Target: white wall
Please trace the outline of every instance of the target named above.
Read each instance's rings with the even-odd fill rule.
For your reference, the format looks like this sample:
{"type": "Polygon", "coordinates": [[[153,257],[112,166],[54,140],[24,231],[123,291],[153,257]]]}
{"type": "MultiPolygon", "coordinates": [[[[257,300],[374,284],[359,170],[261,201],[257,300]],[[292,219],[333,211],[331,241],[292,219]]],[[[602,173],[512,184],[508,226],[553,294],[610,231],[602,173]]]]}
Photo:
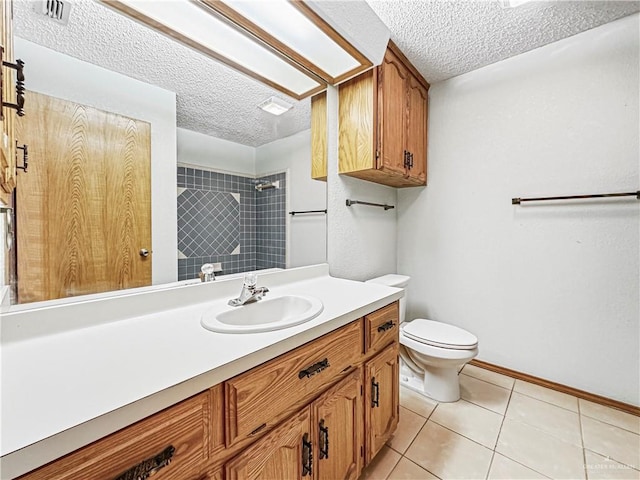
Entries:
{"type": "Polygon", "coordinates": [[[177,158],[179,164],[205,168],[245,176],[255,176],[255,148],[232,142],[182,128],[177,128],[177,158]]]}
{"type": "Polygon", "coordinates": [[[16,58],[22,58],[26,64],[25,70],[27,78],[26,87],[31,90],[151,123],[151,151],[152,243],[153,255],[152,278],[153,285],[177,280],[177,206],[175,198],[176,184],[176,94],[57,52],[16,37],[15,42],[16,58]]]}
{"type": "Polygon", "coordinates": [[[398,271],[411,276],[408,311],[412,318],[427,317],[464,327],[477,335],[483,360],[635,405],[640,404],[640,252],[640,206],[637,200],[540,203],[511,206],[511,197],[582,194],[638,190],[639,186],[639,14],[432,86],[430,92],[428,188],[400,191],[398,271]]]}
{"type": "Polygon", "coordinates": [[[328,156],[328,257],[331,275],[356,280],[364,280],[388,273],[395,273],[397,248],[396,237],[396,209],[386,211],[381,208],[357,205],[348,208],[345,204],[346,199],[352,199],[396,206],[397,194],[394,188],[382,186],[366,181],[338,175],[338,111],[337,107],[338,93],[337,88],[329,87],[327,93],[328,123],[328,136],[327,140],[328,156]]]}
{"type": "MultiPolygon", "coordinates": [[[[272,173],[288,170],[288,211],[313,210],[325,209],[327,204],[327,187],[325,182],[311,179],[311,137],[310,130],[306,130],[293,135],[256,148],[256,177],[272,173]]],[[[294,267],[327,262],[327,222],[326,215],[320,214],[287,216],[289,237],[287,250],[288,262],[287,267],[294,267]]]]}

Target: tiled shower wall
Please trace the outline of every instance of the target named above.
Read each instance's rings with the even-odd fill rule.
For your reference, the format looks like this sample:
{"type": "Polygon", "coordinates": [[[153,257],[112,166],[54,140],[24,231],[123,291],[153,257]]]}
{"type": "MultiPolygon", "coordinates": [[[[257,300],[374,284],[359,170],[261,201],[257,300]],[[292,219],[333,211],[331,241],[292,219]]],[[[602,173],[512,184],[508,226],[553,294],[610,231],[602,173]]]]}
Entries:
{"type": "Polygon", "coordinates": [[[202,264],[221,262],[223,271],[216,274],[228,274],[251,270],[286,266],[286,173],[278,174],[260,178],[259,180],[280,180],[280,189],[271,189],[258,192],[255,188],[256,180],[252,178],[185,167],[178,167],[177,183],[178,187],[178,280],[197,278],[202,264]]]}

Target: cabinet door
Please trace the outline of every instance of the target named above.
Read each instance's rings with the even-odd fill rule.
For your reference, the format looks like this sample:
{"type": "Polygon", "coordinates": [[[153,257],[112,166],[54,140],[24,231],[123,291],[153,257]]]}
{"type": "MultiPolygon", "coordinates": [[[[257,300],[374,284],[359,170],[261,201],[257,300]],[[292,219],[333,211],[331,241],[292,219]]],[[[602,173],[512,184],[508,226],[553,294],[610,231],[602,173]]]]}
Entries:
{"type": "Polygon", "coordinates": [[[406,129],[407,117],[407,107],[406,80],[410,74],[399,58],[392,51],[387,50],[382,64],[379,68],[378,99],[379,151],[380,155],[377,162],[377,168],[382,169],[389,173],[400,175],[405,175],[405,144],[404,133],[406,129]]]}
{"type": "Polygon", "coordinates": [[[417,183],[424,185],[426,181],[427,151],[427,123],[428,101],[428,90],[412,75],[410,75],[407,82],[408,88],[409,113],[406,134],[406,147],[412,156],[411,159],[411,165],[408,171],[409,177],[417,183]]]}
{"type": "Polygon", "coordinates": [[[362,468],[363,438],[363,424],[362,369],[359,368],[320,397],[312,405],[313,412],[312,437],[315,441],[314,456],[316,463],[316,480],[337,480],[358,479],[362,468]]]}
{"type": "MultiPolygon", "coordinates": [[[[11,202],[11,194],[16,185],[15,142],[15,110],[5,107],[1,107],[0,127],[0,200],[7,204],[11,202]]],[[[1,61],[14,62],[12,23],[12,0],[3,0],[0,5],[0,37],[1,57],[0,62],[2,90],[2,101],[9,103],[16,103],[15,71],[1,65],[1,61]]]]}
{"type": "Polygon", "coordinates": [[[365,364],[365,426],[367,434],[366,457],[366,463],[370,462],[391,436],[397,427],[399,412],[399,384],[398,347],[395,342],[374,358],[365,364]]]}
{"type": "Polygon", "coordinates": [[[327,93],[323,92],[312,97],[311,102],[311,179],[326,181],[327,179],[327,93]]]}
{"type": "Polygon", "coordinates": [[[265,480],[282,479],[290,480],[301,479],[307,475],[311,479],[314,460],[312,456],[312,447],[310,425],[310,408],[308,407],[295,415],[257,442],[252,445],[226,464],[226,480],[248,480],[261,479],[265,480]]]}

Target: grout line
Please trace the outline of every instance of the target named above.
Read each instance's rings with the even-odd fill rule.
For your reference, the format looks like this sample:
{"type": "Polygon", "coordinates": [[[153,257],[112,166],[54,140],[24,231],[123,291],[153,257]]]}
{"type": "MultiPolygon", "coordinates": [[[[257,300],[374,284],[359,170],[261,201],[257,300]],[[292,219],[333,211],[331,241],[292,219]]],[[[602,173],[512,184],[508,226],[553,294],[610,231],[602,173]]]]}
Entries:
{"type": "Polygon", "coordinates": [[[513,393],[513,388],[510,392],[509,397],[506,408],[505,407],[505,412],[502,418],[499,430],[494,444],[493,449],[492,455],[487,474],[485,478],[488,479],[493,463],[495,457],[497,445],[500,437],[506,416],[513,393]]]}
{"type": "Polygon", "coordinates": [[[432,472],[422,466],[408,457],[407,457],[403,455],[402,458],[403,458],[417,466],[423,470],[427,471],[429,473],[439,480],[442,480],[441,477],[440,477],[436,475],[432,472]]]}
{"type": "Polygon", "coordinates": [[[584,436],[582,424],[582,416],[579,401],[578,404],[578,419],[580,431],[581,443],[582,448],[583,466],[585,477],[585,479],[589,479],[589,475],[587,465],[586,455],[584,441],[584,436]]]}
{"type": "MultiPolygon", "coordinates": [[[[502,376],[513,380],[511,387],[508,388],[493,382],[478,377],[470,373],[464,372],[464,368],[458,373],[486,382],[504,389],[513,390],[516,379],[507,375],[494,372],[472,365],[470,366],[489,372],[493,373],[496,375],[502,376]]],[[[465,367],[469,365],[468,363],[465,367]]]]}
{"type": "Polygon", "coordinates": [[[610,456],[596,451],[590,448],[584,448],[584,452],[588,451],[604,458],[611,461],[628,468],[629,469],[640,472],[640,466],[636,466],[627,464],[621,461],[610,456]]]}

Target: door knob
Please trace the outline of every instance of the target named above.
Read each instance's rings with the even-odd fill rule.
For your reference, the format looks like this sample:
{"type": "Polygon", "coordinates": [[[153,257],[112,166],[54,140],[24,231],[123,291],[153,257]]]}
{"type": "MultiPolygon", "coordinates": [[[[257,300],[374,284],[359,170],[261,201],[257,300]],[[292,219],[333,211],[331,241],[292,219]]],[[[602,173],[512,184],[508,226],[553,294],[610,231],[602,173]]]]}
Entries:
{"type": "Polygon", "coordinates": [[[141,250],[140,248],[139,255],[142,257],[148,257],[149,255],[149,251],[147,249],[143,248],[141,250]]]}

